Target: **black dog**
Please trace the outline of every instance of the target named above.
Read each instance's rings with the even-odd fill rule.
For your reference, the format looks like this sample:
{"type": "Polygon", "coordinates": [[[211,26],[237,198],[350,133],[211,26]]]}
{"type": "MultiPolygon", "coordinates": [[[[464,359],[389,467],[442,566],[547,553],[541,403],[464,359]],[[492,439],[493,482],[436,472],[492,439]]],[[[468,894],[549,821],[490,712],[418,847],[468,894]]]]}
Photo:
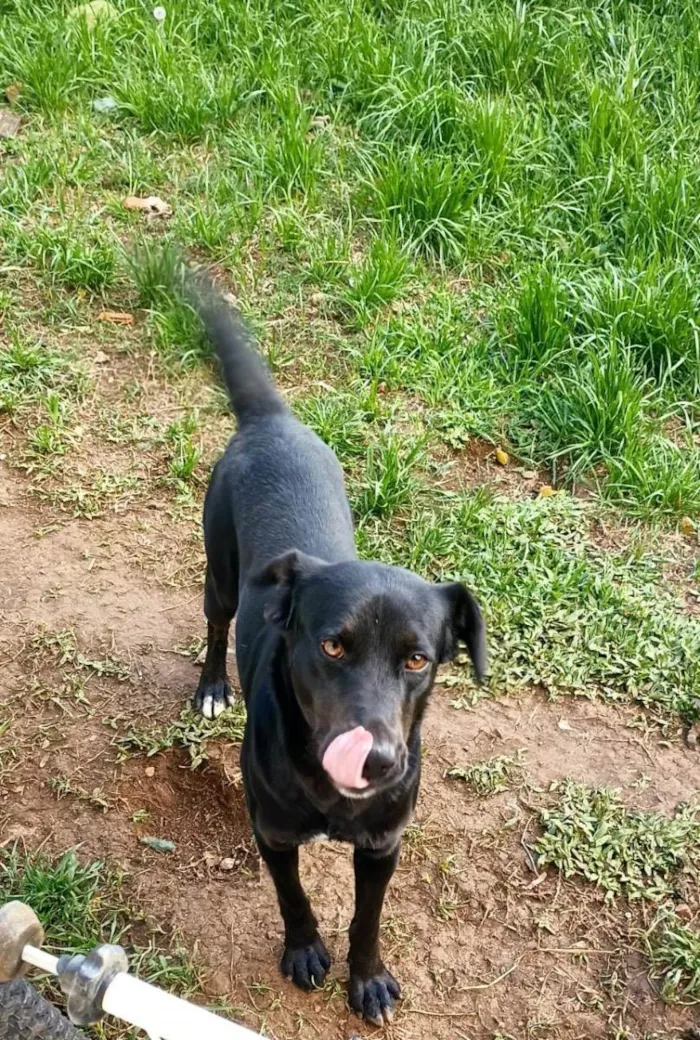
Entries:
{"type": "Polygon", "coordinates": [[[296,419],[274,389],[239,317],[208,291],[198,294],[197,307],[215,347],[239,427],[213,472],[203,512],[207,563],[204,609],[208,622],[208,648],[194,705],[212,719],[232,703],[233,694],[226,675],[227,640],[231,621],[236,614],[236,653],[248,715],[241,760],[249,813],[260,852],[274,880],[286,932],[281,971],[303,989],[322,984],[331,963],[298,874],[298,846],[321,834],[355,845],[356,910],[349,931],[350,1005],[376,1025],[389,1020],[400,989],[379,954],[379,923],[385,892],[398,860],[401,836],[415,808],[420,776],[421,722],[439,663],[454,658],[460,641],[465,642],[479,678],[486,666],[485,634],[479,607],[463,584],[433,585],[405,570],[356,559],[352,522],[340,467],[331,449],[296,419]]]}

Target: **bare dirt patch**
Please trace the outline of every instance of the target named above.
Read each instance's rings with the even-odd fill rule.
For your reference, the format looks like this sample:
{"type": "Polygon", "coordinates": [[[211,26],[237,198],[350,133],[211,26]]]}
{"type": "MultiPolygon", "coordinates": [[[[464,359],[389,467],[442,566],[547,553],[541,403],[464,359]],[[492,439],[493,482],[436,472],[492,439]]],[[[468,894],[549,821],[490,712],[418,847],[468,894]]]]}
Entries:
{"type": "MultiPolygon", "coordinates": [[[[346,1037],[373,1033],[345,1010],[347,930],[353,907],[350,850],[333,845],[309,847],[302,852],[302,874],[335,962],[334,974],[324,990],[306,997],[280,978],[278,968],[282,934],[273,887],[252,849],[234,747],[214,745],[205,764],[194,772],[182,749],[121,761],[117,741],[131,726],[171,724],[195,685],[197,674],[189,647],[201,633],[200,589],[165,585],[151,567],[143,568],[133,536],[140,517],[71,518],[46,512],[28,497],[23,479],[2,470],[2,713],[7,721],[0,802],[0,841],[58,850],[79,845],[81,855],[108,859],[127,870],[135,899],[145,912],[154,935],[174,929],[203,966],[207,995],[224,1000],[238,1018],[279,1038],[346,1037]],[[75,650],[63,653],[46,637],[36,643],[35,632],[72,632],[75,650]],[[140,842],[147,835],[175,841],[174,853],[158,853],[140,842]],[[123,674],[104,674],[105,661],[121,663],[123,674]],[[69,781],[62,795],[50,781],[69,781]]],[[[689,1012],[661,1004],[650,984],[635,934],[644,912],[607,905],[592,887],[534,870],[530,848],[537,831],[537,812],[551,781],[570,775],[590,783],[620,786],[629,805],[669,812],[700,787],[698,760],[674,732],[661,741],[656,731],[639,728],[639,715],[627,707],[567,698],[551,703],[532,691],[501,702],[483,700],[471,710],[453,708],[454,690],[438,687],[425,728],[425,775],[415,824],[408,832],[400,867],[388,898],[384,923],[384,955],[404,986],[405,999],[390,1034],[400,1040],[511,1037],[607,1038],[620,1023],[636,1038],[651,1029],[667,1033],[690,1025],[689,1012]],[[481,799],[444,775],[447,769],[491,756],[521,752],[524,780],[515,789],[481,799]]],[[[171,519],[157,510],[149,519],[149,539],[162,544],[171,519]]]]}
{"type": "Polygon", "coordinates": [[[177,861],[190,861],[194,868],[220,869],[223,861],[225,873],[242,874],[255,859],[240,776],[235,767],[237,755],[229,748],[223,746],[211,752],[209,760],[194,770],[186,751],[177,749],[146,760],[134,758],[125,764],[117,789],[120,811],[131,817],[141,841],[154,836],[175,843],[177,861]]]}

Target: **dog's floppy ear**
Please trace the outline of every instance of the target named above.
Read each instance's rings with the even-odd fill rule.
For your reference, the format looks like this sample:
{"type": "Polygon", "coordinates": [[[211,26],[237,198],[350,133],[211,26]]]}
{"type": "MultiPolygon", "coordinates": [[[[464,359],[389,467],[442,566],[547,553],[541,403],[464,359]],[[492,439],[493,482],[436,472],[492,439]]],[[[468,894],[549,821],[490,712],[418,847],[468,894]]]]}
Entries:
{"type": "Polygon", "coordinates": [[[276,591],[267,604],[264,612],[265,620],[285,626],[289,625],[293,610],[295,591],[301,581],[326,565],[323,561],[295,549],[271,561],[254,580],[259,586],[274,587],[276,591]]]}
{"type": "Polygon", "coordinates": [[[441,661],[449,661],[457,655],[459,642],[465,643],[474,666],[477,678],[482,683],[487,667],[488,659],[484,623],[478,603],[469,590],[462,583],[452,583],[438,587],[447,602],[447,615],[445,637],[441,661]]]}

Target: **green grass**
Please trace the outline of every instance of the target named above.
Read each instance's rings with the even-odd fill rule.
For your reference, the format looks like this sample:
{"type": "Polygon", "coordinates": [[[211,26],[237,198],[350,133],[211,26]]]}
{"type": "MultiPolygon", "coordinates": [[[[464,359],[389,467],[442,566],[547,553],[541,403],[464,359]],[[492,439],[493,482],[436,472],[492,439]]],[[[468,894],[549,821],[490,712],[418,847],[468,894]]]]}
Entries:
{"type": "Polygon", "coordinates": [[[651,973],[663,999],[670,1003],[700,1004],[700,934],[697,929],[684,924],[676,914],[667,910],[661,910],[655,918],[650,929],[644,935],[647,956],[651,964],[651,973]]]}
{"type": "Polygon", "coordinates": [[[73,352],[55,349],[38,342],[28,340],[20,330],[16,328],[10,330],[9,338],[0,354],[0,413],[11,413],[43,400],[45,402],[55,401],[58,393],[61,400],[81,397],[87,388],[88,380],[73,352]]]}
{"type": "MultiPolygon", "coordinates": [[[[46,932],[45,948],[57,955],[65,953],[86,953],[100,943],[115,943],[124,946],[129,956],[130,970],[142,978],[186,998],[198,991],[198,975],[190,959],[173,945],[164,948],[159,941],[144,939],[145,927],[126,890],[124,878],[100,861],[80,858],[74,850],[56,857],[43,853],[27,853],[16,847],[0,851],[0,905],[15,899],[27,903],[37,914],[46,932]]],[[[97,1026],[96,1035],[110,1039],[130,1036],[130,1032],[111,1026],[97,1026]]],[[[58,1005],[64,1004],[59,988],[51,984],[48,989],[48,998],[58,1005]]]]}
{"type": "Polygon", "coordinates": [[[511,756],[501,755],[477,762],[467,767],[457,766],[451,767],[446,774],[448,778],[463,781],[476,795],[487,796],[503,792],[517,785],[522,773],[522,768],[519,760],[511,756]]]}
{"type": "Polygon", "coordinates": [[[478,591],[487,613],[491,651],[491,688],[495,691],[535,684],[555,695],[559,692],[637,702],[663,718],[679,713],[689,719],[698,715],[697,691],[700,680],[700,622],[679,610],[679,600],[660,584],[663,549],[642,551],[634,544],[619,553],[603,553],[591,538],[587,507],[565,494],[543,499],[514,501],[496,498],[480,490],[475,493],[445,496],[441,504],[414,505],[409,518],[392,526],[368,516],[359,529],[361,553],[408,567],[441,581],[461,577],[478,591]]]}
{"type": "Polygon", "coordinates": [[[208,722],[189,708],[184,708],[178,719],[164,728],[134,728],[115,741],[122,756],[141,755],[148,757],[173,749],[185,749],[188,753],[192,769],[196,769],[207,759],[209,742],[225,739],[228,743],[241,743],[245,722],[245,709],[241,701],[237,700],[232,710],[221,715],[213,722],[208,722]]]}
{"type": "Polygon", "coordinates": [[[671,819],[660,814],[629,810],[622,801],[619,792],[603,788],[593,790],[580,783],[567,780],[556,786],[557,803],[540,814],[543,832],[536,845],[539,866],[555,865],[567,877],[578,876],[596,884],[609,900],[621,895],[631,899],[643,898],[657,902],[672,897],[683,870],[696,879],[700,852],[700,807],[682,806],[671,819]]]}
{"type": "MultiPolygon", "coordinates": [[[[165,193],[175,210],[171,225],[178,240],[243,276],[253,254],[264,276],[280,277],[281,248],[289,299],[309,278],[333,289],[343,323],[356,330],[357,375],[366,382],[370,366],[409,386],[434,413],[465,414],[451,425],[494,438],[505,433],[523,459],[552,467],[559,480],[582,482],[634,515],[671,517],[700,514],[700,468],[695,401],[700,388],[698,131],[694,116],[695,52],[688,42],[700,28],[700,13],[681,0],[657,10],[638,3],[515,6],[500,0],[332,4],[173,0],[161,26],[148,9],[117,4],[118,17],[94,24],[66,18],[67,4],[7,1],[0,53],[0,77],[23,84],[17,105],[30,116],[21,139],[2,144],[10,160],[0,194],[5,256],[38,272],[54,286],[104,293],[124,276],[118,241],[137,225],[119,210],[119,197],[128,191],[165,193]],[[403,331],[389,313],[410,282],[413,290],[403,331]],[[446,325],[432,313],[435,292],[446,295],[452,312],[446,325]],[[109,115],[95,114],[92,102],[107,95],[117,102],[109,115]],[[468,298],[452,287],[455,273],[469,284],[468,298]]],[[[168,359],[191,365],[207,356],[189,307],[147,285],[148,272],[136,276],[155,348],[168,359]]]]}
{"type": "Polygon", "coordinates": [[[198,429],[198,421],[196,416],[190,413],[180,420],[171,424],[165,431],[165,440],[170,454],[169,471],[173,479],[177,482],[187,484],[194,480],[198,464],[201,458],[201,452],[194,442],[193,438],[198,429]]]}

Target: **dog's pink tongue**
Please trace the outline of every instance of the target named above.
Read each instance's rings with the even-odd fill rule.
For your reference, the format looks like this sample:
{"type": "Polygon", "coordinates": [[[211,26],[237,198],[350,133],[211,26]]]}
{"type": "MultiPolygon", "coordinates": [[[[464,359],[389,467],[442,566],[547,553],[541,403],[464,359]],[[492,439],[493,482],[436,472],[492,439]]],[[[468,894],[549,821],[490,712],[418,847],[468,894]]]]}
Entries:
{"type": "Polygon", "coordinates": [[[368,782],[362,775],[365,763],[373,744],[373,735],[361,726],[341,734],[333,740],[326,750],[323,758],[322,765],[337,786],[354,789],[360,789],[368,786],[368,782]]]}

